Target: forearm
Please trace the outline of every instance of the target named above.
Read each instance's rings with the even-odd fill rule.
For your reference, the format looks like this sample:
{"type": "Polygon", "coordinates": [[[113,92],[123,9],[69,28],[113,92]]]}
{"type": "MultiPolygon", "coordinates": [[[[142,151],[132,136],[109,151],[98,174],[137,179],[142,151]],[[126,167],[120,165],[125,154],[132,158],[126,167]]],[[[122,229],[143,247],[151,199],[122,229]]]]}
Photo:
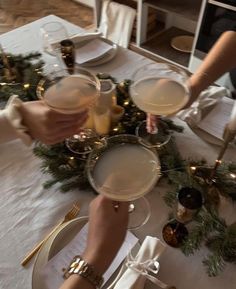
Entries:
{"type": "Polygon", "coordinates": [[[225,73],[236,67],[236,32],[232,31],[228,31],[223,34],[222,35],[214,46],[210,51],[196,72],[191,76],[189,81],[193,99],[195,100],[201,91],[205,89],[214,82],[225,73]]]}

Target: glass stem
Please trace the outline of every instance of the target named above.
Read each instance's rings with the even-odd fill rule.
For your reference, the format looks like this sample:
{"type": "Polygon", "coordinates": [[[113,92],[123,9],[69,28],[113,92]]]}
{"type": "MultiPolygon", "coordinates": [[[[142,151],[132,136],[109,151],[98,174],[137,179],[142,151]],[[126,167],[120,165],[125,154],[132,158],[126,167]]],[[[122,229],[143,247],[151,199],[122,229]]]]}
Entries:
{"type": "Polygon", "coordinates": [[[153,135],[158,133],[157,120],[158,122],[158,116],[148,113],[147,112],[146,123],[147,127],[146,125],[147,132],[150,134],[154,134],[153,135]]]}

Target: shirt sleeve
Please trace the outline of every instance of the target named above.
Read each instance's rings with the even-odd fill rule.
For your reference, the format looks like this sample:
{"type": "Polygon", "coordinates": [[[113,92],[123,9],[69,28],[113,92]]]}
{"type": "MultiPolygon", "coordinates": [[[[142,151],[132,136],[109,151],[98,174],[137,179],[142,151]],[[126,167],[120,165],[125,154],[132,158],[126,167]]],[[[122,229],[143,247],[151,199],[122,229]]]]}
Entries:
{"type": "Polygon", "coordinates": [[[33,140],[28,131],[27,127],[23,125],[22,121],[22,117],[20,113],[19,108],[22,104],[22,102],[16,95],[12,95],[14,96],[11,96],[7,104],[5,109],[0,111],[0,143],[7,142],[18,138],[22,140],[24,144],[28,146],[32,144],[33,140]]]}

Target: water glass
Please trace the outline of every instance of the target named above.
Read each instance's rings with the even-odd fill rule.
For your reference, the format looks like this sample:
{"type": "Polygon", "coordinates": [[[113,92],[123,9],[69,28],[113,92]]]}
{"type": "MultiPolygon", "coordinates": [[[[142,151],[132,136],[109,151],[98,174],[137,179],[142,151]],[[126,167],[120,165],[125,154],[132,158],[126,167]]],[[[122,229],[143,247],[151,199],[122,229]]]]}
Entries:
{"type": "Polygon", "coordinates": [[[50,22],[43,25],[40,29],[41,34],[42,38],[44,51],[48,53],[53,56],[57,56],[57,55],[60,51],[60,41],[65,40],[63,39],[68,39],[69,37],[68,33],[64,25],[59,22],[54,21],[56,22],[50,22]]]}

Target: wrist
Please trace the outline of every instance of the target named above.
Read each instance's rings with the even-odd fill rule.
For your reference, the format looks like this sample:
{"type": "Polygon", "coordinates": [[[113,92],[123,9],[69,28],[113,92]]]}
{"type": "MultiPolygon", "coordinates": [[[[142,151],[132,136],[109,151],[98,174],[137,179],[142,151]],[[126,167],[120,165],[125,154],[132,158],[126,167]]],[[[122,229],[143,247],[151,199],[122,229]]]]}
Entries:
{"type": "Polygon", "coordinates": [[[83,254],[82,255],[83,259],[88,263],[93,266],[95,270],[98,274],[103,275],[109,266],[110,264],[110,260],[108,260],[107,255],[104,254],[103,255],[101,250],[85,250],[83,254]]]}

